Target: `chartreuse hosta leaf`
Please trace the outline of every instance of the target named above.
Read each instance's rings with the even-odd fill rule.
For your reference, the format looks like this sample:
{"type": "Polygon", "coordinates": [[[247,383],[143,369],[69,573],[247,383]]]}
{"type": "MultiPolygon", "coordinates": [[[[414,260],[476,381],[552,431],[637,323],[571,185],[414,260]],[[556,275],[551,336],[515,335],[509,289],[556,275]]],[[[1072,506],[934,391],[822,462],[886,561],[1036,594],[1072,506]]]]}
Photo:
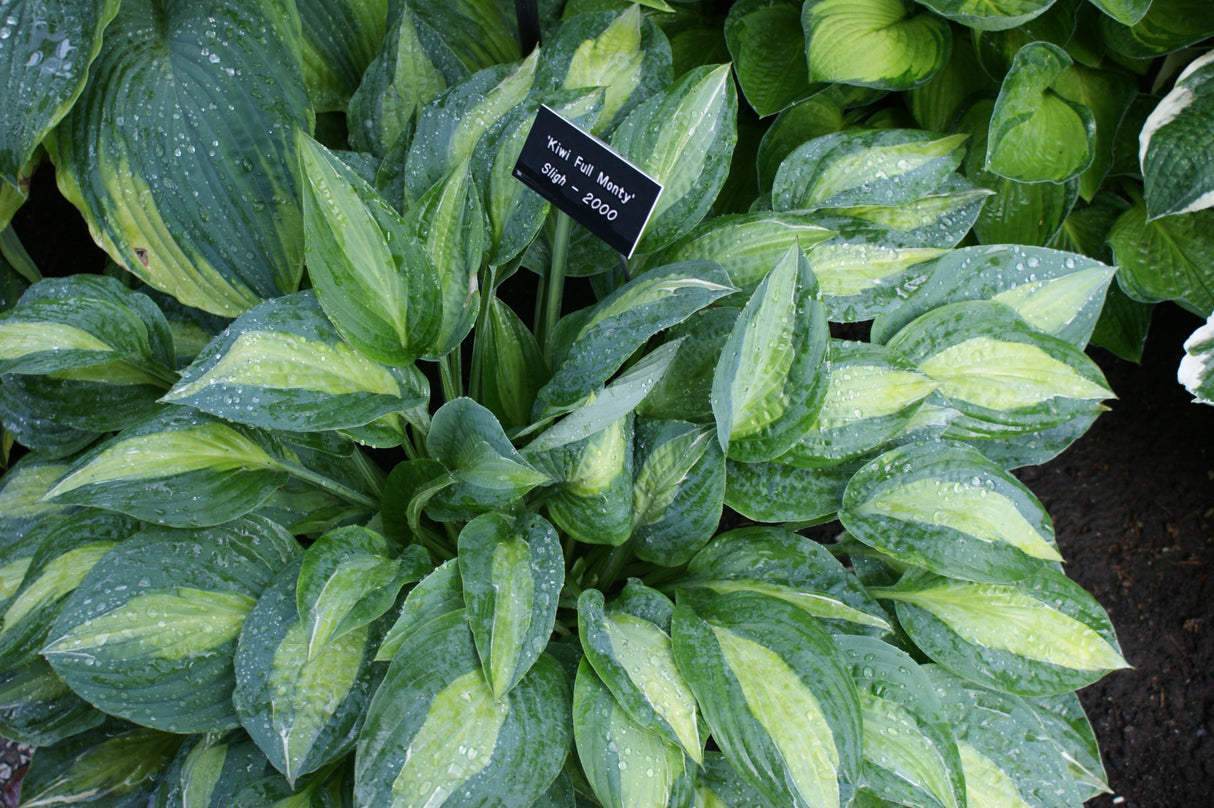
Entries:
{"type": "Polygon", "coordinates": [[[239,643],[234,656],[235,686],[231,700],[241,723],[272,764],[291,782],[343,756],[355,743],[366,706],[380,673],[373,665],[378,633],[369,622],[335,637],[313,651],[309,647],[307,626],[296,608],[296,582],[300,575],[301,557],[285,566],[260,596],[239,630],[239,643]]]}
{"type": "Polygon", "coordinates": [[[711,538],[719,523],[723,505],[726,477],[724,456],[711,429],[680,421],[640,421],[636,425],[636,452],[633,488],[632,547],[639,558],[666,566],[676,566],[685,562],[711,538]]]}
{"type": "Polygon", "coordinates": [[[538,397],[548,408],[569,408],[598,388],[634,353],[654,335],[683,321],[700,309],[735,290],[728,276],[718,264],[705,260],[693,260],[674,264],[650,271],[631,281],[595,306],[584,318],[568,349],[560,359],[550,380],[539,390],[538,397]]]}
{"type": "Polygon", "coordinates": [[[1093,161],[1080,177],[1079,193],[1089,203],[1102,186],[1103,181],[1112,166],[1115,135],[1128,109],[1138,96],[1137,83],[1133,76],[1119,71],[1095,69],[1081,64],[1074,64],[1054,82],[1053,89],[1064,98],[1088,108],[1094,117],[1093,161]]]}
{"type": "Polygon", "coordinates": [[[900,246],[862,241],[842,237],[813,247],[807,254],[811,269],[819,280],[823,302],[830,320],[836,322],[854,322],[866,320],[888,311],[900,308],[906,295],[922,283],[927,274],[922,264],[946,252],[936,247],[900,246]]]}
{"type": "MultiPolygon", "coordinates": [[[[24,567],[19,571],[11,566],[18,557],[29,557],[27,552],[13,552],[19,548],[30,544],[30,532],[39,522],[67,515],[71,511],[60,504],[43,500],[44,496],[54,483],[68,469],[64,462],[51,461],[30,453],[10,466],[0,481],[0,609],[20,585],[24,567]]],[[[25,547],[31,553],[32,547],[25,547]]]]}
{"type": "Polygon", "coordinates": [[[1145,201],[1150,218],[1196,211],[1214,206],[1214,170],[1199,156],[1209,150],[1214,122],[1214,51],[1192,62],[1178,78],[1173,88],[1150,115],[1140,134],[1140,158],[1143,172],[1145,201]]]}
{"type": "Polygon", "coordinates": [[[859,692],[862,715],[864,759],[863,776],[866,787],[891,803],[928,808],[958,808],[965,805],[965,779],[952,727],[948,724],[930,679],[906,652],[873,638],[845,636],[836,638],[844,658],[850,667],[859,692]]]}
{"type": "Polygon", "coordinates": [[[752,592],[734,592],[710,599],[695,599],[694,607],[682,602],[675,610],[672,626],[674,655],[693,692],[716,743],[738,772],[775,804],[808,808],[835,808],[848,803],[851,788],[858,780],[861,757],[860,707],[855,686],[834,642],[814,618],[799,607],[779,599],[752,592]]]}
{"type": "Polygon", "coordinates": [[[345,340],[372,359],[393,365],[406,365],[434,348],[444,310],[438,272],[407,223],[369,184],[316,141],[300,131],[298,143],[302,173],[304,177],[303,202],[307,263],[318,301],[345,340]]]}
{"type": "MultiPolygon", "coordinates": [[[[736,139],[737,99],[729,65],[699,67],[690,70],[661,92],[652,96],[637,107],[621,122],[611,139],[611,146],[664,186],[637,249],[641,252],[652,252],[671,243],[692,229],[708,212],[725,182],[736,139]]],[[[596,175],[596,183],[610,192],[610,177],[596,175]]]]}
{"type": "Polygon", "coordinates": [[[46,496],[61,503],[117,510],[145,520],[182,527],[220,524],[255,509],[288,480],[288,473],[272,449],[271,438],[257,431],[229,424],[183,408],[174,408],[124,431],[77,460],[46,496]],[[149,497],[149,489],[154,489],[157,496],[149,497]]]}
{"type": "Polygon", "coordinates": [[[468,523],[459,534],[458,560],[468,618],[486,679],[496,699],[501,698],[519,682],[543,652],[553,631],[559,594],[564,582],[564,558],[556,531],[547,521],[535,514],[527,514],[512,522],[497,514],[485,514],[468,523]]]}
{"type": "Polygon", "coordinates": [[[106,715],[83,700],[58,677],[43,657],[35,656],[29,663],[16,666],[6,666],[0,674],[0,733],[9,740],[40,747],[48,747],[101,724],[106,720],[106,715]]]}
{"type": "Polygon", "coordinates": [[[671,638],[665,629],[650,620],[620,609],[605,609],[603,595],[598,590],[586,589],[578,599],[578,623],[583,649],[590,664],[617,701],[634,721],[679,746],[692,759],[699,763],[703,756],[703,741],[698,722],[695,696],[676,662],[671,638]]]}
{"type": "Polygon", "coordinates": [[[1111,793],[1095,734],[1077,695],[1073,693],[1064,693],[1056,696],[1030,699],[1026,700],[1044,726],[1049,736],[1060,749],[1068,770],[1084,800],[1106,793],[1111,793]]]}
{"type": "Polygon", "coordinates": [[[692,559],[679,583],[680,587],[704,589],[720,594],[735,592],[758,592],[790,603],[819,619],[832,631],[882,633],[892,630],[887,618],[877,603],[822,545],[786,529],[771,527],[754,527],[733,530],[718,536],[692,559]]]}
{"type": "Polygon", "coordinates": [[[1028,696],[1049,696],[1077,689],[1115,669],[1127,667],[1107,615],[1095,600],[1060,571],[1044,566],[1016,583],[986,583],[956,580],[913,569],[895,586],[874,594],[895,601],[900,623],[921,650],[937,662],[964,677],[1002,691],[1028,696]]]}
{"type": "Polygon", "coordinates": [[[326,317],[312,291],[267,301],[239,318],[184,370],[178,383],[164,398],[168,401],[189,405],[231,421],[271,429],[307,432],[336,429],[351,430],[358,439],[377,445],[397,445],[404,436],[399,415],[418,423],[427,417],[428,382],[416,367],[383,365],[345,343],[326,317]]]}
{"type": "Polygon", "coordinates": [[[936,259],[922,268],[928,277],[916,293],[897,309],[883,314],[873,323],[872,340],[884,342],[916,318],[944,304],[965,300],[995,300],[1012,308],[1035,330],[1066,340],[1077,348],[1085,348],[1100,315],[1105,294],[1115,272],[1114,268],[1080,254],[1012,244],[962,248],[936,259]]]}
{"type": "Polygon", "coordinates": [[[182,733],[219,731],[239,726],[231,701],[234,682],[233,658],[242,624],[275,574],[300,551],[293,537],[278,525],[257,517],[246,517],[216,528],[184,530],[152,527],[122,542],[93,567],[70,598],[50,632],[42,653],[71,689],[106,712],[146,726],[182,733]]]}
{"type": "Polygon", "coordinates": [[[761,117],[777,113],[812,93],[805,61],[805,37],[800,27],[801,4],[792,0],[745,0],[733,5],[725,22],[724,33],[743,94],[750,105],[761,117]]]}
{"type": "Polygon", "coordinates": [[[892,90],[905,90],[928,81],[947,61],[952,41],[951,32],[946,22],[907,0],[808,0],[803,7],[801,20],[806,38],[806,53],[810,80],[830,82],[892,90]]]}
{"type": "Polygon", "coordinates": [[[86,87],[87,104],[77,104],[47,143],[62,191],[83,212],[95,236],[114,260],[149,284],[195,307],[231,318],[261,300],[295,290],[303,267],[302,229],[294,135],[296,128],[307,128],[310,111],[295,57],[271,9],[254,0],[227,3],[222,11],[186,2],[160,3],[136,0],[124,4],[110,25],[86,87]]]}
{"type": "Polygon", "coordinates": [[[827,466],[859,456],[886,443],[904,430],[923,401],[939,387],[939,383],[923,374],[912,364],[884,346],[835,339],[831,348],[831,369],[826,397],[812,428],[786,453],[779,458],[779,462],[804,467],[827,466]]]}
{"type": "Polygon", "coordinates": [[[208,808],[213,805],[229,805],[239,792],[262,779],[267,772],[268,761],[264,753],[243,733],[237,732],[221,736],[210,735],[184,741],[170,765],[164,770],[162,782],[155,799],[154,808],[208,808]]]}
{"type": "Polygon", "coordinates": [[[578,668],[573,697],[573,733],[582,769],[595,795],[604,808],[665,808],[672,804],[672,794],[694,770],[683,751],[661,734],[636,722],[619,703],[584,657],[578,668]]]}
{"type": "Polygon", "coordinates": [[[932,193],[959,165],[964,155],[965,135],[936,136],[917,130],[889,129],[827,134],[800,146],[781,163],[772,187],[772,204],[778,210],[865,205],[897,205],[915,200],[932,193]]]}
{"type": "Polygon", "coordinates": [[[23,783],[21,805],[38,807],[85,804],[106,808],[131,808],[148,805],[154,798],[165,768],[172,760],[183,740],[182,736],[112,722],[106,725],[76,736],[54,746],[39,749],[38,762],[32,762],[23,783]]]}
{"type": "Polygon", "coordinates": [[[463,612],[465,604],[458,562],[453,559],[437,567],[411,590],[403,603],[398,619],[386,633],[377,652],[376,661],[390,662],[395,654],[409,639],[411,635],[433,621],[457,611],[463,612]]]}
{"type": "Polygon", "coordinates": [[[29,178],[23,172],[39,144],[68,111],[84,87],[90,64],[101,48],[101,32],[118,11],[118,0],[78,0],[48,5],[27,0],[5,0],[0,6],[0,39],[6,43],[0,54],[4,78],[0,94],[12,111],[0,124],[0,178],[14,189],[29,178]]]}
{"type": "Polygon", "coordinates": [[[1055,0],[923,0],[923,4],[944,17],[976,30],[998,31],[1017,27],[1041,15],[1054,4],[1055,0]]]}
{"type": "Polygon", "coordinates": [[[475,370],[473,384],[479,379],[480,387],[480,401],[492,412],[507,431],[517,430],[531,423],[530,415],[536,394],[548,377],[547,365],[536,339],[528,327],[509,306],[494,295],[488,303],[485,325],[477,332],[477,339],[483,341],[483,358],[478,375],[475,370]]]}
{"type": "Polygon", "coordinates": [[[1018,50],[997,98],[990,123],[987,145],[986,168],[998,175],[1022,182],[1062,182],[1083,172],[1092,162],[1094,155],[1095,122],[1091,109],[1063,95],[1054,85],[1074,62],[1061,48],[1047,42],[1032,42],[1018,50]]]}
{"type": "Polygon", "coordinates": [[[1052,523],[1038,500],[1015,478],[968,447],[924,443],[897,447],[871,461],[854,476],[845,493],[840,519],[853,537],[905,563],[950,575],[991,582],[1023,578],[1050,562],[1062,561],[1054,542],[1052,523]]]}
{"type": "Polygon", "coordinates": [[[1178,379],[1193,396],[1197,403],[1214,404],[1214,377],[1211,372],[1214,368],[1214,319],[1209,319],[1205,324],[1193,332],[1184,344],[1185,354],[1182,358],[1178,371],[1178,379]]]}
{"type": "Polygon", "coordinates": [[[826,361],[829,339],[825,313],[818,295],[818,284],[800,248],[790,248],[762,281],[737,320],[721,352],[714,374],[711,401],[721,445],[731,459],[747,462],[769,460],[786,452],[811,426],[826,394],[826,361]]]}
{"type": "Polygon", "coordinates": [[[358,86],[365,70],[376,55],[386,34],[390,0],[296,0],[302,31],[302,65],[304,81],[317,111],[345,110],[347,101],[358,86]]]}
{"type": "Polygon", "coordinates": [[[1102,399],[1113,397],[1098,367],[1070,343],[1034,330],[1009,307],[994,301],[975,300],[943,305],[917,318],[887,341],[889,347],[901,352],[928,376],[942,384],[937,393],[964,416],[954,423],[971,431],[995,436],[1027,433],[1063,424],[1076,415],[1096,412],[1102,399]]]}
{"type": "Polygon", "coordinates": [[[314,658],[327,643],[338,639],[346,633],[370,624],[392,608],[402,587],[423,577],[431,568],[428,556],[420,546],[412,545],[395,559],[385,537],[364,527],[348,526],[327,532],[314,542],[304,554],[296,591],[296,608],[303,624],[308,660],[314,658]]]}
{"type": "Polygon", "coordinates": [[[496,698],[484,676],[473,637],[462,612],[456,611],[430,621],[413,632],[397,652],[368,709],[355,760],[354,802],[368,808],[406,808],[423,805],[491,805],[526,808],[541,797],[562,769],[571,741],[571,688],[567,674],[549,654],[541,655],[518,684],[501,698],[496,698]]]}

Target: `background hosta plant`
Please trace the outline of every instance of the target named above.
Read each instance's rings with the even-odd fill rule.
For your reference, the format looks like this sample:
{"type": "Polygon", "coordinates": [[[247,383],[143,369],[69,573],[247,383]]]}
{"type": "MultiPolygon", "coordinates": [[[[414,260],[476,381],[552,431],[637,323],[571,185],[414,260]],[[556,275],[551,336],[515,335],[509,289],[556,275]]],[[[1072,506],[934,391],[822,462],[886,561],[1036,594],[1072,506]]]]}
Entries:
{"type": "MultiPolygon", "coordinates": [[[[1125,664],[1106,613],[1065,575],[1049,514],[1010,470],[1051,459],[1084,433],[1113,394],[1085,350],[1091,340],[1130,356],[1140,347],[1151,301],[1171,299],[1209,316],[1209,165],[1212,12],[1196,0],[856,0],[539,3],[540,47],[522,47],[516,9],[501,0],[75,2],[62,18],[35,2],[0,0],[7,117],[0,134],[0,402],[0,734],[39,745],[24,791],[25,804],[289,806],[728,806],[1074,806],[1107,788],[1096,741],[1073,692],[1125,664]],[[636,254],[626,262],[510,175],[540,103],[576,122],[655,176],[665,188],[636,254]],[[8,225],[36,167],[54,177],[113,264],[105,273],[43,279],[8,225]]],[[[1210,327],[1195,333],[1181,376],[1209,399],[1210,327]]]]}

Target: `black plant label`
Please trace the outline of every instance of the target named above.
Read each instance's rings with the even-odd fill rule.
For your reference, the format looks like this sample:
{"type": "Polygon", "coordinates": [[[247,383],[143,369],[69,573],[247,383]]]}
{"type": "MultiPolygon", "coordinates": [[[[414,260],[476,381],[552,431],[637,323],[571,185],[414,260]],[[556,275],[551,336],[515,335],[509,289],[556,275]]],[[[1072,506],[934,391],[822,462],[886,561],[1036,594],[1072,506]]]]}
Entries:
{"type": "Polygon", "coordinates": [[[627,258],[631,256],[649,219],[662,189],[661,185],[604,143],[545,106],[541,106],[514,168],[514,176],[627,258]]]}

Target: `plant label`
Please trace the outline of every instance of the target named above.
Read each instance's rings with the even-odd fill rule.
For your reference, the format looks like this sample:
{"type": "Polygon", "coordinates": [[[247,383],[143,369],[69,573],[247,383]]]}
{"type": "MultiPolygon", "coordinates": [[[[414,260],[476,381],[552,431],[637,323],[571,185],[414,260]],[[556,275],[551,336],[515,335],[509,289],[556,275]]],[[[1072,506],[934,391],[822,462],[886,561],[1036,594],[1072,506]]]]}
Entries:
{"type": "Polygon", "coordinates": [[[584,131],[546,106],[541,106],[514,168],[514,176],[626,257],[631,256],[652,213],[662,186],[603,142],[584,131]]]}

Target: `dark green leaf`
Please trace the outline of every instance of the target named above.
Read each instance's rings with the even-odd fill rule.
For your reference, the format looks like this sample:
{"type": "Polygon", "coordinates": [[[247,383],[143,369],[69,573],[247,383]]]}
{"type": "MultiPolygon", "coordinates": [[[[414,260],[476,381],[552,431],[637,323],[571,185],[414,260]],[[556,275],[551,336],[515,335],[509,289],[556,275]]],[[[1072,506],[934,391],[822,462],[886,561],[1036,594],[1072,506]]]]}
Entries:
{"type": "Polygon", "coordinates": [[[1119,270],[1119,281],[1123,290],[1132,298],[1145,302],[1172,300],[1203,314],[1214,310],[1214,279],[1210,276],[1214,263],[1214,210],[1203,210],[1148,221],[1146,207],[1140,202],[1122,214],[1107,235],[1119,270]]]}
{"type": "Polygon", "coordinates": [[[845,486],[860,464],[847,464],[822,468],[806,469],[776,461],[755,463],[728,461],[725,504],[747,518],[762,522],[799,522],[813,524],[831,521],[840,507],[845,486]]]}
{"type": "Polygon", "coordinates": [[[744,0],[733,5],[725,22],[725,35],[742,91],[751,107],[762,117],[777,113],[809,95],[812,91],[804,57],[805,39],[800,27],[800,3],[790,0],[744,0]]]}
{"type": "Polygon", "coordinates": [[[347,101],[358,86],[364,72],[379,50],[386,33],[390,2],[384,0],[296,0],[302,31],[302,60],[303,76],[311,99],[317,111],[345,111],[347,101]]]}
{"type": "Polygon", "coordinates": [[[1042,14],[1054,4],[1055,0],[922,0],[925,5],[942,16],[975,30],[1005,30],[1022,25],[1042,14]]]}

